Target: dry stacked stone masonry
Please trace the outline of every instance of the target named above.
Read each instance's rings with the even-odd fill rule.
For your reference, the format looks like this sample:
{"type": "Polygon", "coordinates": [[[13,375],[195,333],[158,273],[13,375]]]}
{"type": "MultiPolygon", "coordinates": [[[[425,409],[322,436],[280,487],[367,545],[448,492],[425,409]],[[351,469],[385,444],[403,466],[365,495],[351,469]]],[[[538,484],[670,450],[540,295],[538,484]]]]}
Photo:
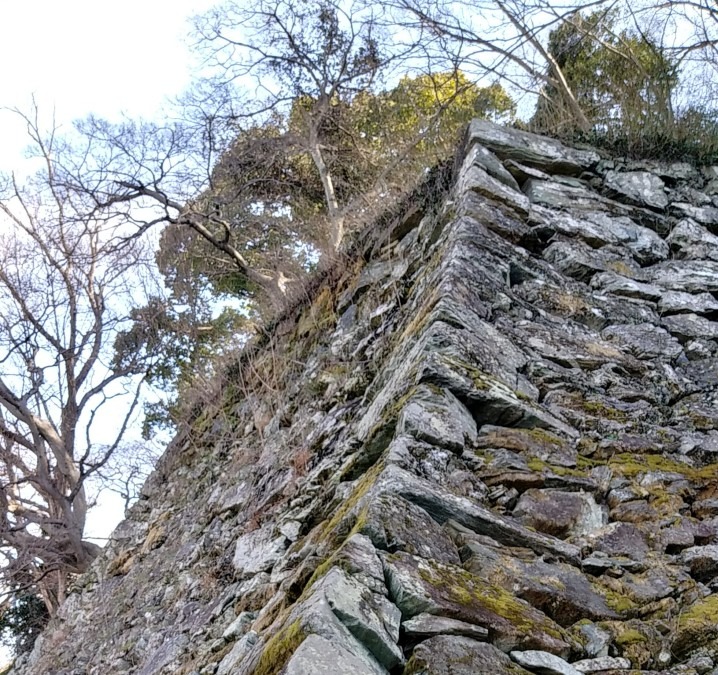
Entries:
{"type": "Polygon", "coordinates": [[[228,374],[172,445],[92,570],[80,578],[59,616],[12,672],[19,674],[352,675],[700,674],[718,671],[718,167],[698,169],[688,164],[607,160],[591,150],[569,148],[553,140],[476,121],[470,126],[448,193],[422,200],[368,241],[363,257],[337,282],[321,287],[311,303],[278,327],[273,342],[228,374]]]}

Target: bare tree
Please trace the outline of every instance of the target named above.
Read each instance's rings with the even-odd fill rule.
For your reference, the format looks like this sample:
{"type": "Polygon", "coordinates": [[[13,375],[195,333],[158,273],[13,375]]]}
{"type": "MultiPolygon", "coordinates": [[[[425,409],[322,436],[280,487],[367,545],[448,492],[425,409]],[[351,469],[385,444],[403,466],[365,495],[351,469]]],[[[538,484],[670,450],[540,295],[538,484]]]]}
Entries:
{"type": "Polygon", "coordinates": [[[135,413],[146,366],[146,352],[124,362],[120,368],[113,361],[113,341],[127,326],[131,305],[145,301],[149,273],[148,256],[139,239],[128,241],[120,236],[121,223],[102,217],[85,195],[68,189],[59,166],[64,153],[70,150],[54,132],[43,133],[36,108],[30,116],[19,113],[26,125],[39,168],[36,174],[24,181],[13,175],[5,178],[0,200],[0,473],[0,574],[5,593],[39,592],[52,616],[65,596],[69,575],[86,570],[99,551],[97,546],[83,538],[88,507],[88,482],[109,466],[135,413]]]}

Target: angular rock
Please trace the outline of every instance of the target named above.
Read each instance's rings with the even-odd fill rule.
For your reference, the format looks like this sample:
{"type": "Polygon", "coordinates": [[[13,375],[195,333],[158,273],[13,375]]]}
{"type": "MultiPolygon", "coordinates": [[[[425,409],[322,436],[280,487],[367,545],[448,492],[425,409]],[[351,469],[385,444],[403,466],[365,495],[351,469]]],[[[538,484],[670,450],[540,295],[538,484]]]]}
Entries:
{"type": "Polygon", "coordinates": [[[639,324],[635,325],[619,325],[611,326],[602,332],[602,337],[608,340],[614,341],[622,345],[635,357],[641,359],[653,359],[661,357],[670,360],[679,356],[683,350],[679,342],[664,329],[650,324],[639,324]]]}
{"type": "Polygon", "coordinates": [[[709,313],[718,311],[718,301],[709,293],[701,293],[695,294],[673,291],[667,291],[662,294],[658,302],[658,308],[662,315],[667,315],[681,313],[693,313],[698,314],[709,313]]]}
{"type": "Polygon", "coordinates": [[[634,525],[629,523],[611,523],[598,532],[594,532],[590,538],[595,551],[600,551],[609,556],[624,556],[640,562],[650,550],[644,533],[634,525]]]}
{"type": "Polygon", "coordinates": [[[564,182],[528,179],[523,187],[524,192],[532,204],[536,204],[558,210],[567,210],[577,212],[589,212],[606,211],[613,215],[630,216],[632,212],[629,207],[601,196],[579,182],[568,184],[564,182]]]}
{"type": "Polygon", "coordinates": [[[660,299],[665,291],[657,286],[636,281],[627,277],[622,276],[613,272],[603,272],[594,276],[591,280],[591,287],[598,289],[604,292],[626,297],[642,299],[652,301],[660,299]]]}
{"type": "Polygon", "coordinates": [[[509,207],[525,218],[528,214],[530,206],[529,199],[521,192],[509,186],[504,182],[492,176],[480,166],[472,165],[461,174],[461,178],[457,185],[457,192],[460,194],[466,191],[471,191],[485,198],[495,200],[509,207]]]}
{"type": "Polygon", "coordinates": [[[468,499],[457,496],[396,466],[388,465],[376,481],[376,494],[387,493],[396,494],[419,506],[432,516],[438,522],[443,523],[450,519],[454,520],[477,533],[487,535],[504,544],[527,547],[538,553],[549,553],[577,565],[580,556],[578,548],[559,539],[535,532],[524,527],[511,518],[505,518],[468,499]]]}
{"type": "Polygon", "coordinates": [[[563,633],[559,626],[527,603],[512,596],[509,592],[489,584],[480,577],[473,575],[458,567],[436,563],[402,553],[383,556],[390,595],[405,617],[410,618],[423,613],[433,614],[474,624],[488,629],[492,644],[505,651],[516,648],[536,648],[560,654],[568,653],[568,645],[563,639],[563,633]]]}
{"type": "Polygon", "coordinates": [[[551,489],[534,489],[526,491],[522,496],[513,511],[513,516],[517,518],[525,525],[544,533],[561,538],[578,537],[588,534],[602,527],[606,521],[606,514],[596,503],[592,495],[584,493],[574,493],[551,489]]]}
{"type": "Polygon", "coordinates": [[[537,650],[529,650],[525,651],[514,651],[510,652],[510,658],[520,665],[542,675],[578,675],[579,671],[574,668],[566,661],[552,654],[537,650]]]}
{"type": "Polygon", "coordinates": [[[694,546],[686,549],[681,553],[680,558],[682,563],[688,565],[691,574],[695,579],[705,582],[715,577],[718,573],[718,545],[708,545],[706,546],[694,546]]]}
{"type": "Polygon", "coordinates": [[[233,565],[239,575],[250,575],[270,570],[283,554],[288,545],[288,541],[284,535],[274,536],[274,527],[270,525],[240,536],[237,541],[233,561],[233,565]]]}
{"type": "Polygon", "coordinates": [[[709,320],[695,314],[686,313],[682,314],[664,317],[661,321],[662,325],[673,335],[679,339],[685,341],[694,338],[701,338],[718,339],[718,323],[709,320]]]}
{"type": "Polygon", "coordinates": [[[671,203],[671,211],[680,217],[684,217],[689,218],[714,230],[718,224],[718,208],[711,206],[696,206],[686,203],[671,203]]]}
{"type": "Polygon", "coordinates": [[[355,533],[344,542],[341,547],[332,557],[333,562],[373,592],[388,595],[384,580],[383,567],[376,550],[370,538],[360,533],[355,533]]]}
{"type": "Polygon", "coordinates": [[[338,642],[333,642],[324,637],[311,633],[298,647],[282,671],[283,675],[335,675],[339,673],[352,673],[352,675],[387,675],[387,671],[374,661],[362,657],[351,652],[342,644],[338,642]]]}
{"type": "Polygon", "coordinates": [[[336,616],[357,639],[372,653],[379,663],[389,670],[404,662],[403,654],[397,644],[399,637],[399,627],[401,616],[399,609],[382,595],[377,595],[338,568],[332,568],[321,581],[321,588],[329,605],[336,616]]]}
{"type": "Polygon", "coordinates": [[[665,289],[693,293],[712,292],[718,292],[718,261],[706,260],[687,260],[683,261],[667,261],[659,263],[647,269],[646,273],[650,282],[665,289]]]}
{"type": "Polygon", "coordinates": [[[582,673],[590,674],[602,671],[617,670],[627,670],[631,668],[631,663],[628,659],[620,657],[611,657],[606,656],[597,658],[585,659],[571,663],[573,668],[582,673]]]}
{"type": "Polygon", "coordinates": [[[465,569],[514,594],[546,614],[560,625],[568,626],[582,619],[602,620],[620,618],[607,604],[603,596],[585,575],[572,566],[557,562],[550,562],[530,556],[525,549],[508,549],[485,537],[465,535],[460,538],[463,544],[461,551],[465,569]]]}
{"type": "Polygon", "coordinates": [[[408,663],[406,672],[419,675],[530,675],[529,672],[512,662],[508,656],[494,646],[463,637],[447,636],[437,636],[424,641],[416,647],[408,663]]]}
{"type": "Polygon", "coordinates": [[[480,641],[489,641],[489,631],[485,628],[459,620],[422,613],[402,623],[401,628],[405,635],[411,640],[420,641],[438,635],[453,635],[466,637],[480,641]]]}
{"type": "Polygon", "coordinates": [[[667,207],[668,201],[665,191],[665,184],[659,177],[651,173],[642,171],[623,172],[609,171],[604,178],[604,187],[611,196],[637,206],[643,206],[661,211],[667,207]]]}
{"type": "Polygon", "coordinates": [[[519,452],[526,457],[534,457],[555,466],[575,468],[577,460],[577,451],[569,442],[547,431],[540,429],[521,429],[502,427],[491,425],[483,425],[480,430],[480,434],[475,443],[476,448],[502,448],[519,452]]]}
{"type": "Polygon", "coordinates": [[[592,276],[606,269],[605,265],[600,259],[577,247],[566,242],[559,241],[551,244],[543,253],[544,258],[562,272],[566,276],[577,280],[586,282],[590,280],[592,276]]]}
{"type": "Polygon", "coordinates": [[[439,525],[420,507],[395,495],[383,494],[370,502],[360,528],[360,532],[369,537],[377,548],[391,552],[402,551],[441,562],[458,565],[461,561],[455,546],[439,525]]]}
{"type": "Polygon", "coordinates": [[[600,156],[592,151],[578,150],[565,146],[559,141],[515,129],[500,126],[484,120],[474,119],[470,124],[467,134],[468,144],[479,143],[492,151],[503,160],[509,159],[553,173],[578,174],[598,163],[600,156]]]}
{"type": "Polygon", "coordinates": [[[423,441],[461,453],[467,444],[473,443],[477,436],[476,424],[466,408],[450,391],[436,389],[423,385],[418,387],[402,410],[397,425],[397,433],[410,434],[423,441]]]}
{"type": "Polygon", "coordinates": [[[677,257],[684,259],[702,259],[718,261],[718,236],[711,233],[703,226],[688,218],[680,220],[665,240],[677,257]]]}

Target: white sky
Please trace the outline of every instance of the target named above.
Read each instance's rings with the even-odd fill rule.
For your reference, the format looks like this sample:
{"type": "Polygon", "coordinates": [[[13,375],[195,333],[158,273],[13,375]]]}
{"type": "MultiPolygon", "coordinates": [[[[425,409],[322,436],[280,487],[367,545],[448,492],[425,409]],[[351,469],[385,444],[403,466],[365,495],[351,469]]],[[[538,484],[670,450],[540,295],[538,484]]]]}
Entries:
{"type": "MultiPolygon", "coordinates": [[[[16,107],[27,111],[34,96],[44,117],[54,109],[57,122],[64,126],[90,113],[114,119],[123,112],[133,117],[153,118],[158,115],[166,98],[180,94],[189,83],[193,62],[188,35],[190,28],[189,18],[217,4],[215,0],[126,0],[118,3],[96,0],[0,0],[0,107],[16,107]]],[[[20,167],[27,142],[23,128],[15,116],[0,111],[0,170],[9,171],[20,167]]],[[[89,513],[87,535],[106,537],[122,517],[122,501],[106,493],[98,508],[89,513]]]]}
{"type": "MultiPolygon", "coordinates": [[[[63,124],[91,113],[112,118],[124,111],[132,116],[154,117],[165,99],[180,93],[188,83],[192,58],[188,34],[190,26],[188,18],[204,11],[216,4],[216,0],[124,0],[116,3],[98,0],[0,0],[0,107],[16,107],[27,110],[34,95],[43,112],[55,109],[57,119],[63,124]]],[[[10,170],[26,145],[21,125],[8,114],[0,116],[0,168],[10,170]]]]}

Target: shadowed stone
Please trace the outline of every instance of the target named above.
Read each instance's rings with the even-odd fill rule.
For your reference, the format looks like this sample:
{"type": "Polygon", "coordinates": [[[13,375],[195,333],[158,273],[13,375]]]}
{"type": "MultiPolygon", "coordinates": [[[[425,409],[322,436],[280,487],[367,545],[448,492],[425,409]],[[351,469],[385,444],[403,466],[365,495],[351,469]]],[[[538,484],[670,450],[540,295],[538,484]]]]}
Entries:
{"type": "Polygon", "coordinates": [[[407,671],[415,675],[530,675],[530,673],[511,661],[508,656],[493,646],[464,637],[444,636],[437,636],[424,641],[415,648],[412,657],[407,665],[407,671]]]}

